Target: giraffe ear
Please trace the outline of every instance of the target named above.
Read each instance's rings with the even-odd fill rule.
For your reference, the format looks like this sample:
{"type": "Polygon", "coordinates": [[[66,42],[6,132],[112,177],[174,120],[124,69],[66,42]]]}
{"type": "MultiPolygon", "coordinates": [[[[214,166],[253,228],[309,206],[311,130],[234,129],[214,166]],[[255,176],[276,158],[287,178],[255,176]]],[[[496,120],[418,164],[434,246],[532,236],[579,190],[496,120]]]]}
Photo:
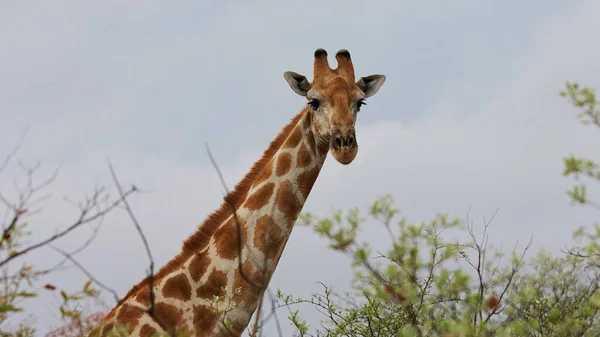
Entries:
{"type": "Polygon", "coordinates": [[[370,97],[377,93],[380,88],[384,83],[387,77],[383,75],[371,75],[364,77],[360,78],[355,84],[364,92],[366,98],[370,97]]]}
{"type": "Polygon", "coordinates": [[[288,71],[284,73],[284,78],[288,83],[294,92],[301,96],[307,97],[307,92],[311,89],[311,84],[306,77],[293,71],[288,71]]]}

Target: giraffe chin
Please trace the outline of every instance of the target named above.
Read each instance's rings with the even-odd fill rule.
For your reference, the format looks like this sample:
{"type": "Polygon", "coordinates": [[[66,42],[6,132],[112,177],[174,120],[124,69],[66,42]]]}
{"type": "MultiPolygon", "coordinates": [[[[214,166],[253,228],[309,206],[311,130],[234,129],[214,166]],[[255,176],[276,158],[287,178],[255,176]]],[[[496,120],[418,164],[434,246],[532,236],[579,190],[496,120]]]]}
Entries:
{"type": "Polygon", "coordinates": [[[345,147],[340,149],[336,149],[332,147],[331,146],[330,150],[334,158],[339,162],[344,165],[348,165],[349,164],[354,160],[356,156],[358,151],[358,147],[354,147],[350,148],[345,147]]]}

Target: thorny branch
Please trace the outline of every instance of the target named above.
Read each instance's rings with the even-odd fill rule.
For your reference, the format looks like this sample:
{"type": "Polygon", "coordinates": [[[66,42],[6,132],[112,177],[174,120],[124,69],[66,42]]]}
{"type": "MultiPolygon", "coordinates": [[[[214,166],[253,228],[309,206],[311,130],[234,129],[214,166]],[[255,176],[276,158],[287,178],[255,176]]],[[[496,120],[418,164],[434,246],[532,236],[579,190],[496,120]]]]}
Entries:
{"type": "MultiPolygon", "coordinates": [[[[118,296],[116,292],[93,277],[73,256],[87,247],[94,239],[99,230],[105,215],[113,210],[122,203],[126,203],[126,198],[136,191],[136,188],[125,191],[120,189],[120,199],[110,202],[108,194],[101,188],[95,188],[93,195],[86,198],[83,202],[75,203],[65,198],[64,199],[79,208],[80,213],[76,221],[65,229],[41,241],[24,248],[12,241],[16,230],[20,228],[23,217],[30,216],[40,211],[41,208],[33,209],[33,207],[52,196],[49,194],[34,198],[40,191],[54,182],[59,172],[59,168],[55,169],[47,179],[39,183],[34,180],[34,175],[41,166],[39,162],[32,166],[27,166],[20,161],[16,163],[26,174],[25,183],[20,183],[16,178],[13,182],[16,194],[16,202],[12,202],[0,192],[0,200],[6,207],[6,213],[2,228],[0,239],[0,244],[7,243],[9,254],[0,263],[0,269],[2,273],[0,280],[5,283],[10,282],[19,282],[26,279],[28,283],[33,278],[49,274],[56,271],[63,270],[65,262],[70,261],[94,282],[104,289],[112,293],[118,302],[118,296]],[[9,262],[19,257],[46,245],[63,255],[64,259],[52,267],[33,271],[30,266],[25,265],[14,275],[8,275],[9,262]],[[71,252],[66,252],[50,244],[60,238],[65,236],[84,224],[89,224],[98,220],[99,224],[95,227],[91,236],[79,247],[71,252]]],[[[27,129],[25,129],[18,143],[0,164],[0,173],[4,171],[10,163],[17,152],[25,136],[27,129]]]]}
{"type": "MultiPolygon", "coordinates": [[[[279,309],[283,307],[287,308],[290,315],[294,317],[294,313],[291,310],[291,306],[294,305],[304,303],[310,303],[315,307],[317,311],[328,318],[335,324],[337,328],[346,333],[346,335],[350,336],[346,331],[341,322],[352,327],[356,328],[356,324],[336,310],[332,310],[334,306],[331,296],[334,295],[333,290],[322,282],[316,282],[324,288],[324,295],[314,295],[313,298],[307,300],[299,299],[288,301],[282,304],[275,304],[275,309],[279,309]]],[[[327,331],[331,330],[324,325],[320,326],[327,331]]],[[[304,334],[299,335],[304,337],[304,334]]]]}
{"type": "MultiPolygon", "coordinates": [[[[158,322],[167,333],[172,337],[176,337],[174,330],[161,318],[155,315],[154,311],[155,307],[154,280],[154,262],[148,242],[144,233],[127,200],[123,198],[124,194],[121,184],[120,184],[112,164],[109,161],[108,165],[115,185],[123,201],[123,204],[129,216],[136,228],[142,240],[149,260],[149,269],[148,273],[149,283],[149,295],[150,305],[146,311],[152,318],[158,322]]],[[[133,191],[137,191],[137,187],[132,186],[130,190],[133,191]]]]}
{"type": "Polygon", "coordinates": [[[508,291],[513,281],[515,276],[522,266],[522,262],[525,255],[530,248],[533,242],[532,236],[524,249],[519,259],[513,262],[511,268],[508,278],[497,299],[497,305],[490,309],[485,318],[481,309],[483,302],[485,291],[491,287],[487,282],[485,276],[486,270],[486,256],[489,238],[488,229],[499,210],[495,211],[489,221],[483,218],[484,224],[484,232],[483,230],[481,241],[478,241],[475,235],[473,225],[469,218],[470,212],[470,207],[466,217],[468,232],[473,241],[474,248],[477,253],[477,263],[473,263],[470,259],[465,258],[466,262],[476,271],[479,284],[479,288],[478,295],[479,299],[478,303],[479,307],[473,318],[473,324],[476,328],[479,320],[480,324],[486,323],[495,315],[502,311],[500,304],[508,291]]]}
{"type": "Polygon", "coordinates": [[[114,289],[107,286],[101,282],[96,278],[85,268],[70,254],[54,246],[49,246],[54,250],[62,255],[72,263],[79,269],[93,282],[103,289],[110,292],[114,297],[118,303],[119,297],[117,293],[114,289]]]}
{"type": "MultiPolygon", "coordinates": [[[[65,264],[69,259],[65,257],[59,262],[53,266],[48,268],[36,271],[31,274],[24,275],[20,273],[19,274],[0,277],[0,281],[13,280],[21,280],[30,277],[37,277],[49,274],[50,273],[66,269],[65,264]]],[[[86,248],[93,242],[99,231],[103,222],[103,218],[100,218],[97,226],[95,226],[91,235],[81,246],[68,253],[72,257],[73,257],[86,248]]],[[[26,212],[16,212],[8,227],[14,227],[14,224],[18,223],[22,214],[26,212]]],[[[5,230],[2,237],[7,240],[10,239],[10,230],[5,230]]],[[[70,202],[80,209],[83,209],[84,207],[73,202],[65,198],[65,200],[70,202]]],[[[100,210],[100,205],[96,204],[96,208],[100,210]]],[[[96,190],[100,192],[100,189],[96,190]]]]}
{"type": "MultiPolygon", "coordinates": [[[[20,256],[47,245],[56,240],[68,234],[79,227],[84,224],[90,223],[101,218],[118,206],[130,195],[135,191],[135,189],[131,189],[122,193],[121,192],[121,197],[109,204],[106,208],[98,210],[90,214],[92,208],[97,206],[101,200],[99,199],[102,195],[102,190],[96,190],[91,198],[86,201],[77,220],[65,229],[55,234],[50,237],[28,247],[13,253],[0,262],[0,267],[4,266],[7,263],[20,256]]],[[[18,214],[21,210],[15,208],[18,214]]]]}
{"type": "MultiPolygon", "coordinates": [[[[513,262],[510,275],[508,280],[498,299],[498,305],[502,301],[513,281],[515,276],[522,266],[522,262],[525,255],[532,245],[533,243],[533,236],[532,236],[523,251],[519,259],[515,262],[513,262]]],[[[484,322],[487,323],[494,314],[499,313],[500,306],[496,305],[488,314],[484,322]]]]}
{"type": "MultiPolygon", "coordinates": [[[[64,257],[63,259],[53,266],[46,269],[39,270],[33,273],[34,274],[24,275],[18,274],[5,277],[0,277],[0,281],[11,280],[19,280],[24,279],[31,276],[37,277],[45,275],[57,271],[67,269],[66,267],[63,267],[67,261],[71,261],[68,257],[64,257]]],[[[70,252],[66,253],[71,257],[73,257],[82,251],[90,245],[94,240],[98,233],[102,223],[103,219],[100,219],[99,223],[93,230],[92,234],[81,246],[70,252]]],[[[49,247],[53,248],[52,246],[49,247]]]]}
{"type": "Polygon", "coordinates": [[[484,294],[486,289],[486,284],[484,280],[485,267],[487,248],[489,240],[488,229],[499,210],[496,210],[489,221],[486,221],[485,217],[483,217],[484,227],[481,242],[478,242],[474,233],[473,225],[469,224],[469,220],[470,208],[466,217],[468,231],[473,241],[473,243],[477,252],[477,263],[476,265],[468,259],[465,260],[473,267],[477,273],[479,284],[479,308],[474,316],[474,325],[477,326],[477,321],[483,321],[483,314],[481,308],[483,301],[484,294]]]}
{"type": "Polygon", "coordinates": [[[16,144],[11,151],[5,158],[0,166],[0,174],[6,168],[11,160],[19,149],[29,129],[29,124],[22,132],[20,137],[16,144]]]}
{"type": "MultiPolygon", "coordinates": [[[[9,239],[12,231],[17,224],[20,217],[26,213],[28,215],[32,215],[40,211],[42,209],[32,209],[33,206],[50,197],[50,195],[45,195],[32,201],[31,198],[38,192],[52,183],[56,179],[58,172],[58,168],[54,171],[52,175],[40,184],[34,184],[33,180],[33,176],[36,170],[40,168],[40,162],[33,167],[26,167],[21,161],[17,164],[27,173],[27,182],[25,188],[20,188],[18,183],[15,179],[14,184],[18,197],[18,202],[11,204],[4,195],[0,192],[0,200],[7,207],[7,211],[12,210],[14,214],[9,226],[3,228],[2,239],[9,239]]],[[[4,163],[8,163],[7,159],[4,163]]]]}

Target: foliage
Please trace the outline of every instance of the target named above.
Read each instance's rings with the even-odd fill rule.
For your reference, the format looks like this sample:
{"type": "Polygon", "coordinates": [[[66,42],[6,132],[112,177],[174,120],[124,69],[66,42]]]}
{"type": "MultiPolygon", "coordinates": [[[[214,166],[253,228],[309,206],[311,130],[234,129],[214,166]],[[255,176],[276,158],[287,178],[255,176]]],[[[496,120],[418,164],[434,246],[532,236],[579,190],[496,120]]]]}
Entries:
{"type": "MultiPolygon", "coordinates": [[[[561,96],[565,97],[576,107],[583,110],[577,115],[583,125],[594,125],[600,128],[600,112],[597,108],[599,103],[596,97],[595,90],[587,87],[581,88],[578,83],[567,82],[565,91],[560,92],[561,96]]],[[[564,169],[563,174],[566,176],[573,176],[577,181],[582,176],[595,180],[600,180],[600,168],[595,161],[571,155],[564,159],[564,169]]],[[[582,183],[576,185],[568,192],[574,203],[591,205],[596,208],[600,208],[600,204],[588,199],[586,192],[586,185],[582,183]]]]}
{"type": "MultiPolygon", "coordinates": [[[[279,307],[290,307],[289,321],[296,327],[298,336],[594,336],[600,335],[600,289],[600,225],[594,224],[590,234],[580,227],[573,235],[578,244],[557,257],[542,251],[529,260],[524,259],[529,245],[519,253],[515,250],[509,256],[488,246],[488,231],[491,221],[484,221],[482,239],[477,239],[473,225],[467,217],[466,225],[441,213],[429,222],[410,223],[405,219],[398,219],[399,209],[395,208],[392,196],[386,196],[375,201],[369,211],[369,229],[379,222],[390,236],[391,246],[385,254],[373,252],[368,243],[358,241],[359,232],[366,220],[355,207],[346,212],[336,211],[329,217],[317,217],[310,213],[302,214],[301,221],[327,240],[330,248],[348,256],[355,273],[351,292],[337,295],[330,287],[323,284],[324,291],[305,299],[278,291],[279,307]],[[300,317],[299,303],[312,305],[323,314],[324,319],[321,328],[312,328],[300,317]],[[449,239],[449,232],[467,233],[468,240],[449,239]]],[[[565,91],[560,94],[584,111],[579,114],[582,123],[600,126],[600,113],[597,109],[598,102],[593,89],[580,87],[575,83],[567,83],[565,91]]],[[[564,175],[600,180],[600,168],[593,160],[572,156],[564,159],[564,175]]],[[[567,193],[574,202],[600,209],[600,205],[587,197],[585,184],[579,184],[567,193]]]]}
{"type": "MultiPolygon", "coordinates": [[[[445,237],[453,229],[464,229],[457,220],[440,214],[429,222],[410,224],[404,218],[397,221],[398,235],[393,236],[392,246],[386,254],[373,254],[366,243],[360,243],[355,239],[363,221],[354,208],[345,214],[339,211],[329,217],[317,218],[310,214],[304,215],[304,221],[330,242],[330,247],[350,257],[355,273],[352,292],[338,296],[326,285],[322,294],[314,294],[309,300],[278,292],[280,306],[290,307],[304,302],[314,306],[327,318],[324,330],[315,330],[313,334],[296,309],[289,318],[300,336],[564,336],[595,336],[599,334],[598,310],[600,306],[599,265],[590,259],[570,254],[560,257],[553,257],[543,252],[527,263],[523,257],[529,246],[518,253],[508,255],[490,249],[486,232],[490,222],[485,223],[482,239],[477,241],[472,225],[466,225],[469,241],[450,240],[445,237]]],[[[383,220],[385,227],[392,223],[399,211],[393,207],[392,198],[388,196],[376,201],[371,208],[370,217],[375,220],[383,220]]],[[[594,246],[597,241],[597,236],[583,246],[584,250],[594,246]]]]}
{"type": "MultiPolygon", "coordinates": [[[[576,244],[557,257],[543,251],[528,260],[526,255],[531,243],[507,254],[492,247],[489,243],[488,229],[494,219],[484,220],[481,233],[477,234],[473,223],[468,217],[465,223],[441,213],[428,222],[412,223],[401,217],[392,197],[384,196],[373,203],[365,217],[357,208],[335,211],[331,216],[321,217],[308,213],[302,215],[299,222],[311,228],[329,243],[331,249],[347,256],[354,271],[351,291],[339,294],[323,283],[323,291],[305,299],[278,291],[275,297],[278,308],[287,307],[290,311],[289,320],[300,336],[600,336],[600,225],[594,223],[591,228],[581,227],[573,233],[576,244]],[[384,253],[372,249],[370,243],[359,240],[361,230],[368,222],[370,228],[378,223],[386,231],[391,244],[384,253]],[[302,304],[309,304],[324,315],[321,327],[311,327],[301,317],[302,304]]],[[[101,205],[103,192],[98,189],[81,207],[82,214],[77,221],[54,237],[32,245],[28,242],[34,230],[24,218],[34,214],[31,196],[52,179],[39,186],[31,185],[32,169],[26,169],[29,184],[13,204],[0,194],[2,200],[10,214],[9,221],[3,223],[0,246],[0,336],[35,336],[38,332],[24,322],[11,329],[4,329],[9,319],[23,313],[23,303],[39,296],[36,285],[44,284],[44,276],[61,270],[68,260],[88,274],[72,257],[88,244],[69,254],[54,248],[66,258],[51,269],[41,269],[30,263],[15,265],[30,250],[47,247],[58,237],[66,235],[83,223],[96,221],[120,204],[130,192],[122,193],[119,201],[101,205]]],[[[59,294],[62,302],[57,309],[65,324],[46,336],[86,336],[105,314],[84,309],[81,303],[92,300],[95,304],[100,296],[99,282],[91,277],[79,290],[58,289],[47,282],[41,289],[59,294]]],[[[600,181],[600,167],[594,160],[570,155],[564,159],[564,175],[572,177],[578,182],[568,193],[574,203],[600,209],[600,204],[590,198],[584,181],[600,181]]],[[[583,124],[600,126],[600,113],[594,89],[580,87],[577,83],[567,83],[562,95],[581,111],[578,116],[583,124]]],[[[127,327],[117,327],[114,336],[128,336],[127,327]]],[[[212,306],[231,299],[215,297],[212,306]]],[[[0,174],[6,166],[11,154],[0,166],[0,174]]],[[[231,322],[221,321],[226,328],[231,322]]]]}
{"type": "MultiPolygon", "coordinates": [[[[18,165],[25,173],[25,182],[15,179],[13,197],[9,197],[6,186],[0,186],[0,202],[5,206],[6,222],[0,223],[2,227],[0,234],[0,336],[35,336],[40,334],[23,318],[25,302],[39,298],[41,291],[56,293],[60,295],[61,303],[56,309],[65,324],[60,328],[49,333],[48,336],[86,336],[91,328],[103,317],[103,313],[99,312],[93,314],[83,305],[90,301],[95,309],[102,308],[102,303],[99,299],[100,290],[93,285],[96,280],[88,280],[80,290],[59,289],[54,285],[43,281],[49,276],[64,270],[69,261],[86,273],[73,257],[79,252],[86,248],[93,239],[99,228],[102,218],[122,203],[134,190],[127,191],[115,200],[111,200],[103,188],[96,188],[91,196],[78,203],[73,203],[79,209],[74,221],[46,238],[32,235],[35,230],[32,224],[37,222],[32,218],[41,212],[41,203],[49,198],[51,194],[38,195],[55,180],[58,170],[45,180],[38,182],[35,178],[36,171],[40,168],[40,164],[29,167],[18,161],[18,165]],[[64,252],[53,245],[55,241],[68,235],[84,224],[96,225],[93,235],[74,251],[64,252]],[[41,268],[31,261],[23,262],[27,254],[38,249],[51,249],[63,255],[63,259],[55,265],[48,268],[41,268]],[[13,325],[18,322],[18,327],[13,325]]],[[[0,164],[0,174],[9,166],[21,142],[0,164]]]]}
{"type": "MultiPolygon", "coordinates": [[[[2,282],[3,286],[0,291],[0,326],[10,318],[12,314],[23,312],[22,301],[28,299],[35,298],[39,295],[35,290],[34,284],[39,282],[43,276],[59,269],[53,268],[49,270],[41,270],[30,264],[23,264],[13,273],[10,268],[10,264],[6,263],[2,268],[2,282]]],[[[63,302],[58,308],[62,318],[67,324],[64,328],[48,335],[50,336],[85,336],[91,325],[98,321],[98,314],[87,317],[81,310],[76,309],[85,299],[98,299],[99,291],[93,287],[91,281],[86,282],[82,290],[70,293],[64,290],[59,291],[63,302]]],[[[4,230],[5,234],[0,242],[0,256],[4,259],[23,247],[26,240],[32,233],[28,229],[28,222],[20,222],[20,218],[26,211],[16,212],[11,223],[15,225],[4,230]]],[[[36,330],[25,324],[21,324],[15,331],[0,331],[0,336],[34,336],[36,330]]],[[[53,292],[57,291],[56,286],[49,284],[45,284],[42,289],[53,292]]]]}

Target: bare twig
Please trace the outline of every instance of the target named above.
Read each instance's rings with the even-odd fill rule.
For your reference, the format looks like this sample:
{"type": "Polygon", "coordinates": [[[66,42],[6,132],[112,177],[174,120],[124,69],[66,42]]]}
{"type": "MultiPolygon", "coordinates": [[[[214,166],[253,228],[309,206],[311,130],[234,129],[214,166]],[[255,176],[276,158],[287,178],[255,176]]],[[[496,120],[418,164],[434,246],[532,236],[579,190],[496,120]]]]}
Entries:
{"type": "MultiPolygon", "coordinates": [[[[150,248],[148,242],[142,229],[130,206],[126,199],[123,199],[123,204],[125,207],[141,238],[151,265],[151,270],[154,262],[150,248]]],[[[108,161],[109,168],[114,182],[120,195],[123,196],[123,191],[116,174],[112,164],[108,161]]],[[[131,186],[133,191],[137,191],[137,188],[135,186],[131,186]]]]}
{"type": "Polygon", "coordinates": [[[242,265],[242,245],[241,247],[242,238],[241,227],[237,215],[237,210],[235,205],[231,199],[230,192],[219,168],[215,161],[209,148],[208,143],[205,143],[206,150],[210,160],[218,175],[222,185],[226,192],[227,193],[224,199],[231,208],[233,215],[234,222],[236,226],[237,235],[238,243],[238,266],[240,274],[249,284],[257,288],[262,289],[267,288],[263,285],[257,284],[246,276],[243,270],[242,265]]]}
{"type": "Polygon", "coordinates": [[[9,225],[4,229],[1,237],[0,238],[0,243],[5,240],[10,240],[11,234],[12,231],[19,221],[22,214],[23,215],[26,211],[24,210],[20,210],[16,211],[9,225]]]}
{"type": "Polygon", "coordinates": [[[530,248],[533,243],[533,236],[531,236],[529,241],[522,253],[521,256],[517,262],[513,263],[510,275],[507,282],[498,299],[498,303],[488,314],[484,322],[487,323],[492,316],[497,313],[500,308],[500,303],[501,303],[509,288],[513,281],[516,274],[520,269],[525,255],[530,248]]]}
{"type": "MultiPolygon", "coordinates": [[[[160,317],[156,316],[154,311],[155,307],[154,278],[154,262],[149,244],[143,231],[128,202],[127,202],[125,198],[122,198],[124,206],[136,229],[142,240],[149,260],[149,269],[148,273],[149,287],[149,295],[150,305],[146,311],[152,318],[158,322],[161,326],[171,337],[175,337],[175,331],[160,317]]],[[[109,160],[108,165],[114,182],[121,197],[124,195],[123,190],[112,165],[109,160]]],[[[137,191],[137,187],[133,186],[130,190],[137,191]]]]}
{"type": "MultiPolygon", "coordinates": [[[[49,244],[57,239],[62,237],[84,224],[89,223],[101,218],[118,206],[130,195],[135,191],[135,189],[131,189],[121,194],[120,198],[110,203],[108,207],[89,216],[88,215],[90,208],[88,207],[83,209],[79,217],[75,222],[65,229],[44,240],[30,246],[19,251],[17,251],[0,262],[0,267],[14,259],[22,255],[49,244]]],[[[88,206],[92,205],[96,202],[99,195],[95,193],[91,200],[88,200],[88,206]]]]}
{"type": "MultiPolygon", "coordinates": [[[[9,280],[19,280],[27,278],[32,276],[37,277],[49,274],[53,272],[68,269],[63,267],[64,265],[70,259],[64,258],[59,262],[52,267],[37,271],[32,274],[24,275],[18,274],[4,277],[0,277],[0,281],[9,280]]],[[[79,247],[72,251],[68,253],[71,257],[73,257],[86,248],[93,242],[99,231],[103,222],[104,218],[100,218],[99,223],[93,230],[92,235],[79,247]]],[[[10,229],[5,229],[3,234],[3,238],[9,239],[10,235],[10,229]]],[[[96,202],[97,211],[101,211],[100,205],[96,202]]],[[[18,223],[18,218],[17,220],[13,219],[10,223],[18,223]]],[[[100,189],[95,190],[100,194],[100,189]]],[[[14,215],[20,214],[19,212],[14,215]]],[[[81,210],[84,207],[80,207],[81,210]]],[[[3,240],[1,237],[0,241],[3,240]]]]}
{"type": "Polygon", "coordinates": [[[74,256],[82,251],[86,248],[93,242],[99,231],[100,230],[103,219],[100,219],[100,223],[93,229],[92,233],[88,239],[79,247],[69,253],[70,256],[74,256]]]}
{"type": "Polygon", "coordinates": [[[600,210],[600,203],[599,203],[595,201],[586,199],[584,202],[586,204],[592,207],[600,210]]]}
{"type": "MultiPolygon", "coordinates": [[[[269,296],[271,303],[271,313],[263,319],[263,323],[261,325],[268,321],[272,316],[275,320],[276,327],[277,329],[279,337],[283,336],[279,319],[277,315],[276,306],[276,299],[275,297],[270,290],[271,289],[267,289],[267,292],[269,296]]],[[[259,337],[263,336],[262,335],[262,330],[263,332],[262,328],[259,333],[259,337]]]]}
{"type": "MultiPolygon", "coordinates": [[[[240,223],[237,217],[237,208],[233,201],[230,197],[231,195],[223,176],[213,156],[207,143],[205,143],[207,154],[213,166],[217,173],[221,183],[226,193],[225,202],[231,207],[233,218],[236,228],[238,244],[238,269],[242,278],[251,285],[261,290],[261,298],[256,312],[256,316],[253,331],[250,331],[250,336],[262,335],[262,327],[272,316],[275,320],[279,336],[283,336],[281,329],[279,319],[276,313],[275,303],[275,299],[268,286],[267,277],[268,271],[267,267],[270,247],[269,245],[270,237],[270,223],[267,225],[264,239],[266,243],[264,254],[263,267],[263,284],[259,285],[247,277],[244,272],[242,266],[242,236],[240,223]],[[271,301],[271,314],[261,320],[263,302],[263,298],[266,291],[270,297],[271,301]]],[[[272,203],[274,208],[276,203],[272,203]]]]}
{"type": "Polygon", "coordinates": [[[107,286],[101,282],[96,278],[86,269],[72,256],[68,253],[54,246],[50,245],[50,248],[54,250],[62,255],[70,261],[88,277],[93,282],[103,289],[110,292],[114,297],[118,303],[119,298],[118,293],[113,289],[107,286]]]}
{"type": "Polygon", "coordinates": [[[49,274],[53,272],[59,271],[66,270],[67,268],[60,266],[55,266],[53,267],[37,271],[27,274],[23,274],[19,273],[11,275],[1,276],[0,278],[0,282],[11,281],[19,281],[27,279],[33,277],[38,277],[49,274]]]}
{"type": "Polygon", "coordinates": [[[567,248],[565,249],[561,249],[561,252],[570,255],[574,257],[582,258],[586,258],[599,257],[600,255],[600,254],[585,254],[581,252],[575,248],[569,248],[565,246],[567,248]]]}
{"type": "Polygon", "coordinates": [[[24,216],[33,215],[42,209],[32,209],[33,206],[50,197],[47,195],[43,196],[32,201],[31,198],[42,189],[50,184],[56,179],[58,172],[58,167],[51,176],[41,183],[36,185],[33,182],[33,175],[40,166],[39,163],[33,167],[27,167],[19,161],[19,166],[27,173],[27,182],[25,188],[19,188],[16,179],[15,181],[16,191],[18,195],[18,201],[14,203],[9,202],[0,192],[0,200],[7,207],[7,211],[11,210],[14,214],[8,226],[3,226],[3,232],[0,241],[5,240],[9,240],[12,232],[19,221],[24,216]]]}
{"type": "Polygon", "coordinates": [[[11,151],[5,158],[0,166],[0,173],[7,167],[11,160],[19,149],[29,129],[30,125],[29,125],[25,127],[25,128],[22,132],[20,137],[16,144],[11,151]]]}

